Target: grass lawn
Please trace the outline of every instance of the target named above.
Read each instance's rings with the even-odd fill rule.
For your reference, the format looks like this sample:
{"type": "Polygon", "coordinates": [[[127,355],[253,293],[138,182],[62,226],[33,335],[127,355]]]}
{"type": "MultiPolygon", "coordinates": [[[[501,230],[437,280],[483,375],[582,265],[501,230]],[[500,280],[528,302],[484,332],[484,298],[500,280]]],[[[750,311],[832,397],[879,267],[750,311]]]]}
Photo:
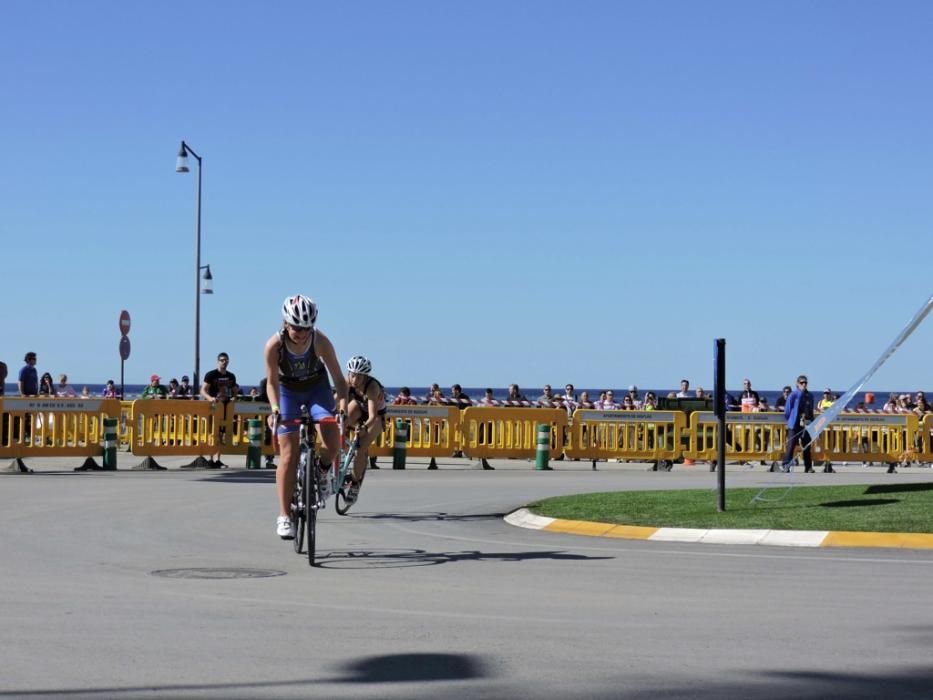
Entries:
{"type": "Polygon", "coordinates": [[[733,528],[933,533],[933,483],[828,486],[802,486],[770,488],[764,491],[758,488],[727,488],[726,513],[717,513],[718,491],[710,489],[595,493],[545,499],[528,505],[535,514],[557,518],[634,525],[703,528],[733,528]],[[759,492],[764,500],[753,500],[759,492]]]}

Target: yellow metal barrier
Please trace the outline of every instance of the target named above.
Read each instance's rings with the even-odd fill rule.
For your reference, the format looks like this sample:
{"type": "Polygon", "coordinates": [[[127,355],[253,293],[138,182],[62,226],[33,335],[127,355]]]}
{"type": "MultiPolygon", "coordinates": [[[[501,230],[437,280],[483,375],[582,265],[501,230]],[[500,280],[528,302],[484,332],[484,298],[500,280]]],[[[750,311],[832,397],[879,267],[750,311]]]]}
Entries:
{"type": "Polygon", "coordinates": [[[919,461],[929,463],[933,462],[933,414],[926,414],[920,423],[920,428],[918,458],[919,461]]]}
{"type": "Polygon", "coordinates": [[[0,457],[90,457],[103,455],[103,418],[120,415],[120,402],[113,399],[93,399],[24,397],[0,399],[0,457]]]}
{"type": "MultiPolygon", "coordinates": [[[[786,436],[786,423],[782,413],[749,413],[727,412],[726,417],[726,461],[778,461],[782,459],[786,436]]],[[[717,446],[719,425],[715,412],[693,412],[690,417],[690,428],[683,455],[687,459],[706,461],[713,461],[717,459],[718,450],[717,446]]]]}
{"type": "Polygon", "coordinates": [[[396,419],[402,419],[410,424],[407,456],[436,457],[449,456],[461,448],[457,439],[461,430],[461,412],[457,407],[437,406],[393,405],[387,407],[385,431],[369,448],[369,456],[392,456],[395,445],[395,435],[396,419]]]}
{"type": "Polygon", "coordinates": [[[913,414],[856,414],[842,413],[820,434],[818,443],[813,447],[813,460],[828,461],[880,462],[891,464],[911,461],[918,454],[916,438],[920,435],[917,416],[913,414]]]}
{"type": "Polygon", "coordinates": [[[120,412],[118,426],[118,440],[120,448],[128,451],[131,449],[132,439],[134,432],[134,425],[132,408],[135,401],[120,400],[120,412]]]}
{"type": "Polygon", "coordinates": [[[133,401],[132,414],[134,428],[131,444],[133,454],[146,457],[167,455],[184,456],[191,455],[208,456],[218,451],[219,435],[223,413],[223,405],[202,401],[180,400],[150,400],[133,401]]]}
{"type": "Polygon", "coordinates": [[[221,448],[222,454],[237,454],[246,455],[249,447],[248,426],[248,421],[252,419],[258,419],[262,421],[263,429],[262,455],[275,455],[271,431],[268,427],[267,420],[271,412],[270,404],[263,402],[241,401],[234,401],[227,404],[225,426],[226,439],[221,448]]]}
{"type": "Polygon", "coordinates": [[[570,444],[566,450],[566,455],[573,459],[625,459],[651,461],[666,460],[672,461],[680,457],[681,449],[681,437],[685,428],[686,419],[683,412],[675,411],[577,410],[573,415],[570,444]]]}
{"type": "Polygon", "coordinates": [[[461,412],[461,430],[464,441],[462,450],[466,456],[473,458],[534,458],[536,454],[536,425],[549,423],[551,432],[549,458],[554,459],[563,453],[564,434],[568,423],[566,410],[558,408],[549,409],[543,408],[470,407],[461,412]]]}

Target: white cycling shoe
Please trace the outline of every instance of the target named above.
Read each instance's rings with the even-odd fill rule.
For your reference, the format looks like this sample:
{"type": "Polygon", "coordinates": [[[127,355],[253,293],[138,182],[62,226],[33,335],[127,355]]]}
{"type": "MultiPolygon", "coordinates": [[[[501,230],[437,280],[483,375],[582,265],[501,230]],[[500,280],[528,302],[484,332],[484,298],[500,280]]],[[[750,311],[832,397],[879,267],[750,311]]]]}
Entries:
{"type": "Polygon", "coordinates": [[[278,516],[276,530],[277,534],[283,539],[289,540],[295,538],[295,529],[291,519],[287,516],[278,516]]]}

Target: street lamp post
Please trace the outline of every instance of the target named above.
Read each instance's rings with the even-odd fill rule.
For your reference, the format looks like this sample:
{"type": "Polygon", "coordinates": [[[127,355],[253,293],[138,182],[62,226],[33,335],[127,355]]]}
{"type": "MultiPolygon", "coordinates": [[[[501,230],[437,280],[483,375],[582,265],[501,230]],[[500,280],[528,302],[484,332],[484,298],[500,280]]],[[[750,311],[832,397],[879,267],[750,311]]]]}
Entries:
{"type": "MultiPolygon", "coordinates": [[[[195,334],[193,384],[195,397],[200,390],[200,289],[201,270],[206,269],[204,278],[208,287],[212,278],[208,265],[201,266],[201,212],[202,190],[202,158],[182,140],[176,163],[176,172],[183,173],[189,172],[186,158],[189,154],[197,160],[198,168],[197,207],[195,289],[195,334]]],[[[204,293],[213,293],[207,287],[204,293]]]]}

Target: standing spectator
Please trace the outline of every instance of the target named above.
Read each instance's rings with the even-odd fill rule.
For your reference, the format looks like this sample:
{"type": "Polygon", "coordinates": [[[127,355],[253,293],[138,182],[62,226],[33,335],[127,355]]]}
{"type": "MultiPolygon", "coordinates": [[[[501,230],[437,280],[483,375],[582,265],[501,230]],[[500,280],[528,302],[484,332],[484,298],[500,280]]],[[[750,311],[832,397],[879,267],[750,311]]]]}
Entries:
{"type": "Polygon", "coordinates": [[[107,382],[102,393],[102,398],[119,398],[118,393],[115,388],[114,380],[110,379],[107,382]]]}
{"type": "MultiPolygon", "coordinates": [[[[38,394],[39,390],[38,372],[36,368],[37,356],[35,352],[30,351],[25,354],[24,359],[25,365],[20,371],[18,377],[18,391],[21,396],[34,396],[38,394]]],[[[31,439],[31,431],[33,418],[31,414],[27,414],[23,417],[25,422],[23,432],[25,441],[29,443],[31,439]]],[[[20,436],[20,418],[14,419],[14,439],[18,440],[20,436]]]]}
{"type": "Polygon", "coordinates": [[[189,376],[183,374],[178,390],[177,398],[184,399],[193,398],[193,388],[190,384],[189,376]]]}
{"type": "Polygon", "coordinates": [[[462,392],[462,387],[458,384],[453,384],[451,388],[451,399],[455,401],[458,408],[462,410],[472,405],[472,401],[470,397],[462,392]]]}
{"type": "Polygon", "coordinates": [[[746,378],[743,382],[743,391],[740,396],[741,408],[742,412],[746,413],[751,412],[757,412],[759,408],[760,398],[758,392],[752,389],[752,385],[750,379],[746,378]]]}
{"type": "Polygon", "coordinates": [[[784,386],[782,390],[782,394],[777,398],[775,403],[774,410],[783,412],[785,408],[786,402],[791,394],[792,390],[790,386],[784,386]]]}
{"type": "Polygon", "coordinates": [[[509,385],[508,397],[507,397],[509,401],[525,402],[529,401],[520,391],[519,385],[513,383],[509,385]]]}
{"type": "Polygon", "coordinates": [[[538,401],[544,403],[551,403],[555,400],[555,396],[552,391],[552,388],[550,384],[545,384],[543,388],[543,393],[538,397],[538,401]]]}
{"type": "Polygon", "coordinates": [[[25,366],[19,371],[18,382],[18,391],[21,396],[36,396],[39,392],[39,384],[36,366],[37,356],[35,352],[27,352],[24,358],[25,366]]]}
{"type": "Polygon", "coordinates": [[[39,390],[38,392],[40,396],[47,396],[51,397],[56,395],[56,391],[53,378],[49,372],[45,372],[40,379],[39,384],[39,390]]]}
{"type": "Polygon", "coordinates": [[[91,398],[91,393],[89,388],[86,384],[82,389],[81,395],[80,393],[81,398],[91,398]]]}
{"type": "Polygon", "coordinates": [[[599,410],[617,410],[623,407],[614,400],[614,392],[608,389],[605,393],[605,398],[597,403],[596,408],[599,410]]]}
{"type": "MultiPolygon", "coordinates": [[[[473,405],[469,396],[463,393],[461,385],[457,384],[453,384],[451,388],[451,398],[459,410],[463,410],[473,405]]],[[[457,450],[453,453],[453,457],[461,458],[464,456],[462,450],[457,450]]]]}
{"type": "Polygon", "coordinates": [[[695,395],[697,399],[702,399],[706,398],[706,394],[704,389],[701,387],[697,387],[695,390],[695,395]]]}
{"type": "Polygon", "coordinates": [[[492,388],[486,388],[484,394],[484,398],[478,402],[478,405],[487,406],[494,406],[494,392],[492,388]]]}
{"type": "Polygon", "coordinates": [[[433,385],[431,390],[431,394],[427,402],[432,405],[441,405],[446,403],[445,398],[443,392],[437,384],[433,385]]]}
{"type": "Polygon", "coordinates": [[[227,370],[229,363],[229,355],[225,352],[220,352],[217,357],[218,368],[206,373],[200,392],[202,398],[213,403],[220,402],[226,403],[237,396],[238,390],[235,374],[227,370]]]}
{"type": "Polygon", "coordinates": [[[818,404],[818,408],[820,412],[822,412],[828,409],[833,405],[834,401],[834,397],[830,388],[828,387],[824,389],[822,397],[818,404]]]}
{"type": "Polygon", "coordinates": [[[637,410],[633,399],[631,395],[627,393],[627,394],[623,396],[623,399],[621,407],[624,410],[637,410]]]}
{"type": "Polygon", "coordinates": [[[808,378],[804,375],[800,375],[797,379],[797,387],[790,395],[786,403],[784,413],[787,429],[787,436],[785,450],[782,462],[782,467],[785,472],[789,471],[793,461],[795,449],[799,441],[803,451],[805,472],[809,473],[813,472],[810,434],[804,429],[814,418],[814,400],[808,389],[808,378]]]}
{"type": "Polygon", "coordinates": [[[676,397],[681,398],[690,398],[689,387],[689,380],[683,378],[680,383],[681,389],[676,395],[676,397]]]}
{"type": "Polygon", "coordinates": [[[411,396],[411,391],[409,387],[405,386],[400,388],[399,393],[392,401],[392,405],[414,405],[418,402],[411,396]]]}
{"type": "MultiPolygon", "coordinates": [[[[229,355],[225,352],[220,352],[217,357],[218,368],[208,372],[205,376],[200,392],[201,397],[215,405],[218,401],[222,403],[223,414],[214,420],[225,420],[228,402],[236,397],[238,390],[235,374],[226,370],[229,364],[229,355]]],[[[211,468],[220,468],[225,466],[220,457],[219,449],[208,461],[211,468]]],[[[219,435],[221,445],[225,443],[225,429],[222,424],[219,435]]]]}
{"type": "Polygon", "coordinates": [[[764,412],[768,412],[772,410],[769,404],[767,397],[763,395],[760,399],[758,406],[759,411],[764,412]]]}
{"type": "MultiPolygon", "coordinates": [[[[642,402],[639,397],[639,393],[638,389],[636,385],[631,385],[628,388],[627,395],[631,398],[632,402],[632,406],[637,409],[642,407],[642,402]]],[[[623,406],[624,404],[624,396],[623,398],[623,406]]]]}
{"type": "Polygon", "coordinates": [[[896,393],[890,393],[888,399],[884,405],[882,410],[885,412],[897,412],[897,405],[898,397],[896,393]]]}
{"type": "Polygon", "coordinates": [[[168,398],[173,399],[180,398],[179,392],[180,388],[179,383],[177,379],[173,377],[169,382],[168,391],[168,398]]]}
{"type": "Polygon", "coordinates": [[[73,398],[77,396],[77,394],[73,388],[68,383],[66,374],[60,374],[59,382],[56,388],[56,396],[60,397],[73,398]]]}
{"type": "Polygon", "coordinates": [[[431,386],[427,394],[424,398],[424,403],[429,403],[436,398],[437,393],[440,392],[440,396],[443,397],[439,384],[435,382],[431,386]]]}
{"type": "Polygon", "coordinates": [[[159,375],[153,374],[150,378],[150,382],[143,391],[141,395],[141,399],[165,399],[168,393],[166,387],[160,384],[161,379],[159,375]]]}
{"type": "Polygon", "coordinates": [[[590,409],[595,408],[593,404],[590,400],[588,391],[584,390],[580,395],[578,404],[579,408],[586,409],[590,409]]]}

